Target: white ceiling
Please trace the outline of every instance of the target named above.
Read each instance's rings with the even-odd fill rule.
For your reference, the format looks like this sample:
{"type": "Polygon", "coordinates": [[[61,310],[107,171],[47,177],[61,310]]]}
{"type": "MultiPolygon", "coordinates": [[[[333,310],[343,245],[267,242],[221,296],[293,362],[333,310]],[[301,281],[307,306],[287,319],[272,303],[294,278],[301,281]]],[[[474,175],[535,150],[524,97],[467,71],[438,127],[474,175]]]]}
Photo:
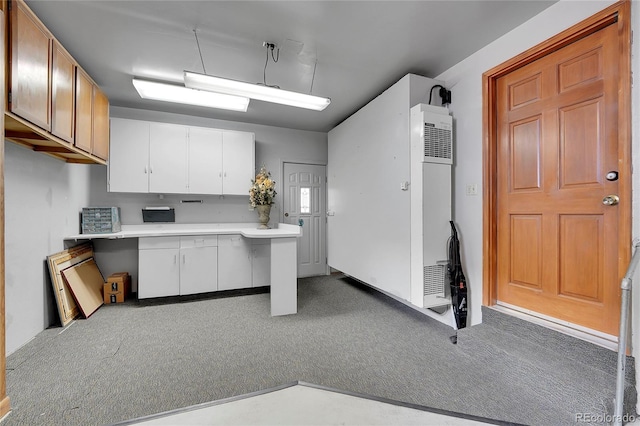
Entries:
{"type": "Polygon", "coordinates": [[[106,93],[112,105],[325,132],[332,128],[409,72],[432,78],[548,7],[556,1],[529,0],[489,1],[242,1],[100,0],[27,0],[27,3],[54,35],[106,93]],[[133,76],[181,83],[184,70],[204,72],[195,37],[196,29],[207,74],[261,84],[267,51],[263,41],[276,43],[280,48],[280,60],[276,63],[270,60],[266,70],[266,83],[290,90],[330,97],[332,104],[322,113],[252,100],[246,113],[187,106],[140,99],[131,82],[133,76]]]}

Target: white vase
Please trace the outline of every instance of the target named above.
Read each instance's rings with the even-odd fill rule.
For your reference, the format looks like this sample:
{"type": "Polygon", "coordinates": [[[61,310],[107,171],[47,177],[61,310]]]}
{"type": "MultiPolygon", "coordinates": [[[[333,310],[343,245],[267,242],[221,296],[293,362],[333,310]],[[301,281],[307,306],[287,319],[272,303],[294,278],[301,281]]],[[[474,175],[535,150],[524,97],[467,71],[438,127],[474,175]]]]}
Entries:
{"type": "Polygon", "coordinates": [[[269,229],[271,228],[267,225],[270,219],[270,213],[271,205],[257,205],[256,208],[258,212],[258,220],[260,224],[258,228],[259,229],[269,229]]]}

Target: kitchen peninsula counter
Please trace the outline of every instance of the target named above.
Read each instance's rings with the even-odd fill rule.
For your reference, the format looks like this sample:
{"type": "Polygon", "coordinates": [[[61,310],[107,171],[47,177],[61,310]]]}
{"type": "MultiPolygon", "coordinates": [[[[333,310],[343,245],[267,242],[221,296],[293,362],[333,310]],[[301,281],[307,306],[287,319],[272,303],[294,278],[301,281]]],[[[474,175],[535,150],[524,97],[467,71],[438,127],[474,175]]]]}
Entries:
{"type": "MultiPolygon", "coordinates": [[[[270,284],[271,316],[277,316],[297,313],[297,238],[301,236],[301,226],[280,223],[274,224],[272,229],[258,229],[258,223],[197,223],[193,224],[163,223],[148,223],[134,225],[121,225],[121,232],[97,234],[80,234],[68,236],[64,240],[121,239],[138,238],[146,240],[153,238],[161,237],[209,236],[238,235],[251,240],[262,239],[269,239],[270,251],[270,284]]],[[[140,295],[140,286],[147,286],[154,285],[153,280],[147,282],[139,282],[138,290],[140,295]]]]}

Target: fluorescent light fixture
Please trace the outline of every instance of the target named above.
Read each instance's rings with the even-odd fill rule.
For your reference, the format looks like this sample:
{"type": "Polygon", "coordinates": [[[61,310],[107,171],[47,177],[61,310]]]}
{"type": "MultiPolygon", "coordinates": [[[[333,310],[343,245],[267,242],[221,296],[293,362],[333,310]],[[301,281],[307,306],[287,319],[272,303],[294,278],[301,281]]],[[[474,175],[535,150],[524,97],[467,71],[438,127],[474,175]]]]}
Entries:
{"type": "Polygon", "coordinates": [[[209,91],[196,90],[181,86],[170,84],[137,79],[135,77],[132,81],[141,98],[192,105],[246,112],[250,99],[245,97],[214,93],[209,91]]]}
{"type": "Polygon", "coordinates": [[[320,97],[296,92],[288,91],[273,87],[249,83],[186,71],[184,73],[184,83],[186,87],[231,95],[244,96],[258,100],[321,111],[325,109],[332,101],[328,98],[320,97]]]}

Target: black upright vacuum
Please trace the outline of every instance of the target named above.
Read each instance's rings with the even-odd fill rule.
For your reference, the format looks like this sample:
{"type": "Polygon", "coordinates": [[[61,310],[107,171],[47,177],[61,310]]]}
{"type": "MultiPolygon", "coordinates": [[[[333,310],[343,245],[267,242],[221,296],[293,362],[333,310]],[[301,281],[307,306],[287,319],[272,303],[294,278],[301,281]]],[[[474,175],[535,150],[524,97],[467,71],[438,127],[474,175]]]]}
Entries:
{"type": "MultiPolygon", "coordinates": [[[[448,242],[448,253],[447,274],[449,279],[451,300],[453,311],[455,318],[457,329],[461,329],[466,327],[467,315],[467,288],[466,279],[463,272],[460,257],[460,243],[458,237],[456,228],[453,221],[450,222],[452,234],[448,242]]],[[[454,344],[457,343],[457,333],[451,339],[454,344]]]]}

